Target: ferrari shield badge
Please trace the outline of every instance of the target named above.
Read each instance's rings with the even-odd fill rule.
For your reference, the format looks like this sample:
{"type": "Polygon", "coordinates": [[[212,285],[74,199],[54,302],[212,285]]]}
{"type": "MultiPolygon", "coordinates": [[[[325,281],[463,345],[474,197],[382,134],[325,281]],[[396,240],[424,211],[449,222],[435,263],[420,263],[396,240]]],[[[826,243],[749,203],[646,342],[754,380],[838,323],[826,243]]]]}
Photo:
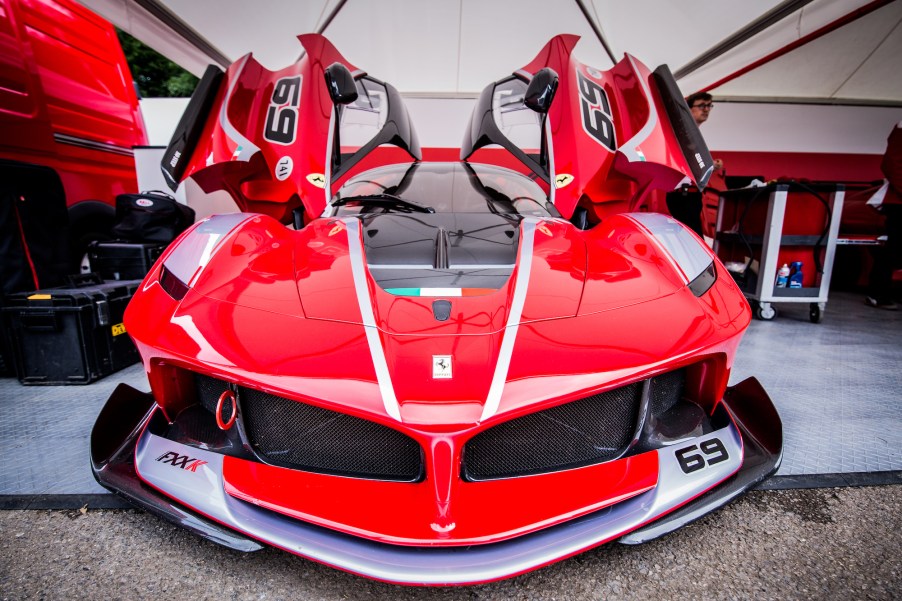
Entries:
{"type": "Polygon", "coordinates": [[[433,356],[433,379],[448,379],[452,377],[452,363],[451,356],[445,355],[438,356],[433,356]]]}
{"type": "Polygon", "coordinates": [[[306,176],[307,181],[316,186],[320,188],[325,188],[325,178],[324,174],[316,173],[311,173],[306,176]]]}
{"type": "Polygon", "coordinates": [[[574,176],[570,174],[558,174],[555,178],[555,188],[562,188],[570,184],[574,180],[574,176]]]}

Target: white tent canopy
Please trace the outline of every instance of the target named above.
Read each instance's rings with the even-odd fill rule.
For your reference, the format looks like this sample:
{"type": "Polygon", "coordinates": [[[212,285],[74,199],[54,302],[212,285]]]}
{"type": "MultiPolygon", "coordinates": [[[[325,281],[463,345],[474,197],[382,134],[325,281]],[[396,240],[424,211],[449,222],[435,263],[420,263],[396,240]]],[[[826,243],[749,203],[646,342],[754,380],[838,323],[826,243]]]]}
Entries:
{"type": "Polygon", "coordinates": [[[902,3],[898,0],[700,0],[677,2],[646,0],[404,0],[82,0],[85,5],[198,75],[211,62],[224,66],[250,51],[268,68],[280,68],[296,60],[302,51],[295,35],[314,30],[325,34],[349,60],[408,94],[474,95],[488,83],[526,64],[552,35],[567,32],[583,36],[576,52],[582,61],[606,70],[627,51],[652,67],[667,62],[685,94],[707,88],[719,98],[847,104],[902,104],[902,3]]]}
{"type": "MultiPolygon", "coordinates": [[[[316,31],[327,36],[349,61],[376,77],[393,83],[404,95],[424,146],[457,147],[476,96],[484,86],[527,64],[552,36],[566,32],[582,36],[574,54],[583,62],[606,70],[627,51],[652,68],[667,63],[685,94],[708,89],[719,103],[702,130],[711,149],[723,151],[883,154],[887,132],[902,116],[902,0],[629,0],[188,0],[79,0],[97,13],[199,76],[210,62],[224,67],[249,52],[270,69],[279,69],[296,61],[303,52],[296,34],[316,31]]],[[[142,102],[153,145],[167,143],[183,105],[142,102]],[[152,103],[154,112],[176,110],[159,119],[147,118],[152,103]]]]}

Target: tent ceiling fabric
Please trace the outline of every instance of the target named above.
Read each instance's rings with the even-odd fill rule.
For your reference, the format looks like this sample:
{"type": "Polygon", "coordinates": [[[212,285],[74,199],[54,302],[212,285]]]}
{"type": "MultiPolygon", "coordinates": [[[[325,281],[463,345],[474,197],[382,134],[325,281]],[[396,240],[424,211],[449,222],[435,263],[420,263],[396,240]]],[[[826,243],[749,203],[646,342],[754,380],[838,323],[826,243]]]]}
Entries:
{"type": "Polygon", "coordinates": [[[902,105],[902,0],[699,0],[677,3],[661,0],[392,0],[263,0],[81,0],[86,6],[195,73],[201,73],[208,62],[230,62],[249,52],[271,70],[295,62],[302,50],[295,36],[306,31],[322,31],[349,60],[378,78],[390,81],[405,94],[468,96],[526,64],[554,34],[573,33],[583,37],[574,51],[581,61],[605,70],[612,65],[596,30],[618,58],[628,51],[652,68],[666,62],[675,73],[768,15],[788,13],[761,31],[689,71],[677,81],[686,95],[728,79],[710,91],[720,99],[902,105]],[[733,75],[771,55],[776,57],[737,77],[733,75]],[[842,25],[822,36],[819,31],[839,20],[842,25]],[[783,54],[787,46],[805,41],[806,35],[815,38],[783,54]],[[852,19],[849,14],[859,10],[868,14],[852,19]]]}
{"type": "MultiPolygon", "coordinates": [[[[794,100],[817,99],[838,101],[873,101],[877,103],[902,101],[902,79],[898,74],[902,66],[902,39],[899,35],[902,21],[902,2],[896,0],[805,44],[723,85],[710,90],[715,96],[753,99],[794,100]],[[886,63],[895,64],[889,70],[886,63]],[[854,81],[861,85],[847,85],[854,81]]],[[[679,83],[684,90],[702,89],[837,20],[857,9],[874,4],[865,0],[859,1],[816,0],[803,8],[795,15],[776,24],[737,48],[724,54],[715,62],[697,70],[682,79],[679,83]]]]}

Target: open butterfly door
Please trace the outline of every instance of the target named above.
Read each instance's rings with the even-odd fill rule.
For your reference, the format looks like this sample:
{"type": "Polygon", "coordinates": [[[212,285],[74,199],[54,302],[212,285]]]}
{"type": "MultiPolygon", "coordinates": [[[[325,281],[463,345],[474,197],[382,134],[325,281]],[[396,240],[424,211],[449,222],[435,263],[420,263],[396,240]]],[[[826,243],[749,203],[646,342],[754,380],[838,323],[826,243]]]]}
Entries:
{"type": "Polygon", "coordinates": [[[605,215],[638,209],[653,189],[671,190],[686,178],[703,187],[713,171],[713,159],[666,64],[653,71],[628,54],[610,70],[601,71],[579,62],[571,55],[579,36],[562,34],[550,40],[533,61],[508,77],[489,85],[479,97],[461,148],[461,160],[466,160],[478,149],[491,145],[503,146],[539,178],[550,184],[550,198],[563,216],[570,219],[578,210],[586,213],[589,222],[602,220],[605,215]],[[556,89],[546,115],[529,106],[529,84],[538,76],[546,77],[550,69],[557,77],[556,89]]]}
{"type": "Polygon", "coordinates": [[[329,200],[333,184],[372,150],[386,144],[401,147],[415,160],[421,159],[420,145],[399,93],[393,86],[371,77],[348,62],[327,39],[317,33],[298,36],[306,52],[297,63],[278,71],[269,71],[248,54],[232,64],[225,73],[211,65],[195,91],[160,164],[171,188],[190,176],[208,193],[223,189],[228,192],[242,211],[267,214],[285,223],[303,224],[299,211],[310,217],[320,216],[329,200]]]}

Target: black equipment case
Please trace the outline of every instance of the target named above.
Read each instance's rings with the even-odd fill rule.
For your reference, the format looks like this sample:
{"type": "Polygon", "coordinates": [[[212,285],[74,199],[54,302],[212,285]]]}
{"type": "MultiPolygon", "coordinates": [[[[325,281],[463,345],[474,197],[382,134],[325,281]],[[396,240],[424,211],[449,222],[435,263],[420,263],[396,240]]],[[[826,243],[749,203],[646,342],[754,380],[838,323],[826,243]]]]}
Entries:
{"type": "Polygon", "coordinates": [[[87,384],[137,362],[139,356],[122,323],[126,306],[140,284],[140,280],[96,284],[78,288],[56,288],[13,294],[6,297],[2,311],[13,351],[19,382],[28,385],[46,385],[87,384]]]}
{"type": "Polygon", "coordinates": [[[92,272],[98,273],[105,280],[131,280],[143,278],[150,270],[155,262],[166,248],[166,244],[149,243],[116,242],[95,242],[90,245],[88,252],[92,272]]]}

